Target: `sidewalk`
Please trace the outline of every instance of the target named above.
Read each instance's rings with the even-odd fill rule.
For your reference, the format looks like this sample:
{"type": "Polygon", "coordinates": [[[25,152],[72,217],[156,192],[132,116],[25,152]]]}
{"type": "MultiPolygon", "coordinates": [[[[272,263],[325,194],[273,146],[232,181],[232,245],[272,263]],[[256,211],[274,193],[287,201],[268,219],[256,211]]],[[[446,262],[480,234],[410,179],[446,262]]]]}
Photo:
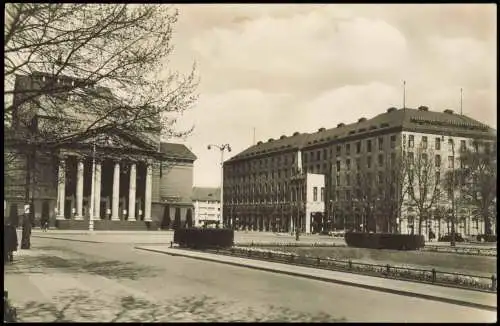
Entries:
{"type": "Polygon", "coordinates": [[[420,298],[445,302],[460,305],[483,309],[496,311],[497,307],[497,297],[496,293],[488,293],[413,282],[388,279],[355,274],[332,271],[299,266],[243,258],[199,252],[175,248],[170,248],[166,246],[135,246],[136,249],[144,250],[166,254],[210,261],[257,269],[272,272],[285,274],[347,285],[360,287],[373,290],[420,298]]]}

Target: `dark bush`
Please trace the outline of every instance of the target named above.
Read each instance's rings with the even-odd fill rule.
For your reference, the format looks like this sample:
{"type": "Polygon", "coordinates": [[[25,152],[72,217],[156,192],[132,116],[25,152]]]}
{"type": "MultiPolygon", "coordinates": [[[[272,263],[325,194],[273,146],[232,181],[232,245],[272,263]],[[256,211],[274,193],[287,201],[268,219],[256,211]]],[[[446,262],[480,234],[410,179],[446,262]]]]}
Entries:
{"type": "Polygon", "coordinates": [[[425,238],[421,235],[400,234],[382,233],[372,233],[350,232],[345,233],[345,240],[348,246],[352,247],[378,249],[407,250],[417,250],[425,246],[425,238]]]}
{"type": "MultiPolygon", "coordinates": [[[[441,236],[438,240],[438,242],[451,242],[452,238],[452,236],[451,234],[447,234],[443,236],[441,236]]],[[[456,233],[455,234],[455,242],[463,242],[465,241],[461,235],[462,234],[456,233]]]]}
{"type": "Polygon", "coordinates": [[[488,235],[486,234],[482,234],[477,236],[477,240],[480,242],[497,242],[497,236],[492,234],[488,235]]]}
{"type": "Polygon", "coordinates": [[[11,304],[8,298],[8,292],[4,290],[4,315],[3,320],[4,318],[4,323],[13,323],[17,322],[17,317],[16,310],[11,304]]]}
{"type": "Polygon", "coordinates": [[[180,246],[194,249],[217,248],[223,248],[232,247],[234,244],[234,230],[230,229],[197,228],[182,228],[174,231],[174,243],[179,244],[180,246]]]}

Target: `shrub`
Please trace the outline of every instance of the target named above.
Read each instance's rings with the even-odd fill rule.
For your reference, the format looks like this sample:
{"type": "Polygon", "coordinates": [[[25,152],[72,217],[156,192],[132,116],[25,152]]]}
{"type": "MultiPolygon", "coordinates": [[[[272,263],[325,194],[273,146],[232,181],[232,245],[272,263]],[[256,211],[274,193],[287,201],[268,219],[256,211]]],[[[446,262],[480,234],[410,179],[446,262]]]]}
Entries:
{"type": "Polygon", "coordinates": [[[425,246],[425,241],[422,235],[397,234],[383,233],[371,233],[349,232],[345,234],[345,240],[348,246],[352,247],[378,249],[407,250],[417,250],[425,246]]]}
{"type": "Polygon", "coordinates": [[[484,241],[485,242],[497,242],[497,236],[492,234],[488,235],[486,234],[482,234],[477,236],[477,240],[480,242],[484,241]]]}
{"type": "MultiPolygon", "coordinates": [[[[452,238],[452,235],[450,234],[446,234],[448,235],[441,236],[438,240],[438,242],[451,242],[452,238]]],[[[464,242],[464,240],[460,233],[455,233],[455,242],[464,242]]]]}
{"type": "Polygon", "coordinates": [[[11,304],[8,298],[8,292],[4,290],[4,323],[13,323],[17,322],[17,317],[16,310],[11,304]]]}
{"type": "Polygon", "coordinates": [[[230,229],[195,228],[181,228],[174,231],[174,243],[179,244],[180,246],[194,249],[223,248],[232,247],[234,244],[234,230],[230,229]]]}

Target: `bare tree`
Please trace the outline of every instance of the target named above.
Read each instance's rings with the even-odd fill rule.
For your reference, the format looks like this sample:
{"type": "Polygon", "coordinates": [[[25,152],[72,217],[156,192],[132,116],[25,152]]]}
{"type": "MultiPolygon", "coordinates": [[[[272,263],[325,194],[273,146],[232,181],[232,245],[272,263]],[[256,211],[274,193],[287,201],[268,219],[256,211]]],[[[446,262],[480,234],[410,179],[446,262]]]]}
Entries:
{"type": "Polygon", "coordinates": [[[29,125],[34,106],[38,115],[55,118],[41,128],[37,128],[37,135],[46,143],[57,143],[108,126],[121,127],[136,131],[154,130],[159,128],[157,119],[161,119],[161,129],[166,137],[183,136],[186,132],[178,132],[173,128],[177,114],[189,108],[195,100],[194,92],[197,86],[194,70],[186,76],[166,69],[167,59],[173,50],[171,39],[174,25],[177,20],[178,12],[166,5],[89,4],[6,4],[4,75],[6,82],[4,97],[13,99],[12,105],[7,105],[3,117],[23,117],[22,121],[29,125]],[[31,75],[37,72],[42,80],[34,84],[26,85],[27,81],[19,78],[15,80],[15,75],[31,75]],[[117,95],[111,93],[108,89],[113,89],[117,95]]]}
{"type": "Polygon", "coordinates": [[[432,150],[422,147],[425,145],[421,144],[414,152],[407,151],[404,159],[406,167],[405,167],[408,185],[408,191],[409,203],[414,205],[419,216],[418,221],[418,234],[421,235],[422,231],[422,223],[429,218],[430,210],[438,200],[440,191],[439,185],[440,181],[436,172],[440,172],[436,165],[440,166],[440,161],[438,163],[432,150]]]}
{"type": "Polygon", "coordinates": [[[4,147],[11,149],[10,153],[21,158],[6,159],[9,164],[8,175],[14,168],[11,163],[23,161],[25,169],[25,202],[33,202],[35,189],[38,184],[37,176],[45,174],[37,168],[41,157],[53,155],[59,146],[76,144],[85,139],[107,131],[119,129],[129,134],[149,139],[148,134],[154,133],[167,138],[187,136],[192,130],[176,130],[177,117],[194,104],[197,98],[196,89],[198,84],[194,66],[188,74],[184,75],[168,67],[168,59],[173,50],[172,35],[179,12],[165,5],[93,4],[52,4],[10,3],[5,5],[4,52],[4,73],[5,77],[4,98],[4,128],[9,131],[4,138],[4,147]]]}
{"type": "Polygon", "coordinates": [[[485,234],[492,234],[492,219],[496,218],[496,214],[493,214],[496,206],[497,160],[497,146],[496,142],[487,142],[473,141],[470,147],[462,149],[460,156],[460,168],[457,174],[457,179],[461,182],[453,184],[454,187],[459,187],[464,203],[473,206],[477,216],[485,223],[485,234]]]}

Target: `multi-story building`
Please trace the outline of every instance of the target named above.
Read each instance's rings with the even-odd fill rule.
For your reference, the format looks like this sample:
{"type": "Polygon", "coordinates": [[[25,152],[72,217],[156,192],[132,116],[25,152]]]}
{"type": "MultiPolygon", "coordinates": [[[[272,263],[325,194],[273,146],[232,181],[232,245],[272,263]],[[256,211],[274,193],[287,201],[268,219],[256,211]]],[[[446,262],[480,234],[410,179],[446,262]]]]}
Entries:
{"type": "MultiPolygon", "coordinates": [[[[319,128],[317,132],[301,134],[297,132],[290,136],[283,135],[278,139],[270,139],[266,142],[261,141],[224,162],[224,223],[234,223],[238,219],[238,227],[263,230],[279,229],[290,232],[294,227],[294,221],[298,221],[302,232],[311,232],[305,229],[307,215],[305,197],[306,175],[310,173],[325,175],[323,224],[333,228],[366,229],[368,222],[364,216],[373,208],[370,203],[370,194],[364,190],[368,180],[373,180],[372,184],[379,199],[381,190],[387,192],[385,202],[398,212],[396,221],[388,221],[376,226],[371,225],[371,229],[409,233],[418,219],[407,195],[403,193],[397,178],[386,178],[395,174],[386,172],[394,168],[404,155],[421,145],[433,150],[446,164],[452,144],[450,138],[455,143],[468,146],[475,140],[496,141],[496,131],[484,124],[463,115],[459,115],[450,110],[434,112],[423,106],[417,109],[402,109],[390,108],[385,112],[370,119],[362,117],[355,123],[348,124],[340,123],[332,129],[319,128]],[[380,188],[384,185],[389,186],[386,191],[380,188]]],[[[441,225],[433,224],[437,232],[441,225]]]]}
{"type": "Polygon", "coordinates": [[[221,206],[220,203],[220,188],[200,187],[193,187],[192,198],[193,203],[194,207],[194,226],[199,227],[206,225],[210,225],[214,226],[217,224],[223,225],[222,224],[220,213],[221,206]]]}
{"type": "MultiPolygon", "coordinates": [[[[68,111],[64,118],[40,110],[38,106],[27,103],[14,109],[12,113],[12,124],[4,135],[4,163],[10,154],[11,159],[4,172],[4,205],[8,216],[22,215],[26,204],[32,204],[35,221],[47,218],[51,227],[78,229],[87,229],[89,225],[91,200],[94,201],[93,217],[96,229],[154,229],[164,224],[165,216],[177,216],[184,221],[192,209],[191,192],[193,182],[193,164],[197,157],[184,145],[160,142],[160,129],[146,130],[142,133],[133,133],[123,128],[97,128],[98,132],[76,137],[70,142],[48,146],[42,141],[31,150],[27,150],[30,145],[22,138],[28,127],[37,129],[37,133],[49,130],[54,122],[62,126],[75,125],[80,127],[72,131],[76,134],[90,125],[91,121],[71,110],[71,94],[63,101],[57,102],[61,110],[68,111]],[[91,173],[94,160],[96,173],[91,173]],[[92,176],[95,184],[92,192],[92,176]]],[[[20,96],[33,89],[40,89],[47,83],[54,85],[67,85],[75,82],[72,78],[41,73],[34,73],[28,76],[16,76],[16,93],[20,96]]],[[[111,90],[82,84],[84,91],[104,91],[111,95],[111,90]]]]}

